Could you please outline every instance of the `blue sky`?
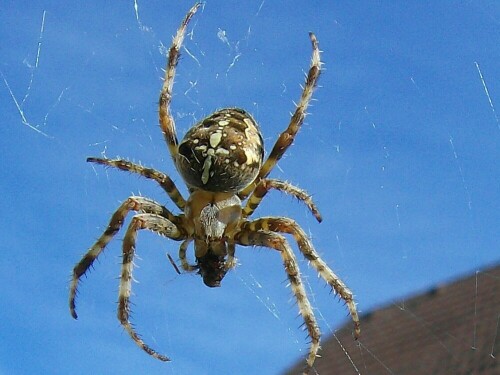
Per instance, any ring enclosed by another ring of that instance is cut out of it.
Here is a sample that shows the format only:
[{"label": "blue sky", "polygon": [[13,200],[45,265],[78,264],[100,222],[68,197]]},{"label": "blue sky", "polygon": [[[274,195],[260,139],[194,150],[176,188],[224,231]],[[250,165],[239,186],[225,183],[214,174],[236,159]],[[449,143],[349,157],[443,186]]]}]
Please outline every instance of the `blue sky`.
[{"label": "blue sky", "polygon": [[[272,192],[255,214],[293,216],[310,234],[318,251],[355,293],[361,314],[465,274],[481,270],[499,260],[500,52],[500,6],[497,1],[393,2],[249,1],[208,2],[192,22],[176,80],[172,107],[181,135],[196,121],[220,107],[238,106],[250,111],[261,125],[268,149],[287,123],[310,60],[309,30],[319,38],[325,68],[310,113],[296,141],[272,176],[290,181],[311,192],[325,219],[319,225],[301,204]],[[100,2],[13,1],[0,12],[0,105],[2,117],[0,193],[2,197],[0,284],[0,374],[82,374],[87,373],[126,374],[238,374],[278,373],[305,356],[307,345],[278,254],[266,249],[237,248],[240,266],[225,278],[221,289],[208,289],[197,275],[176,275],[165,255],[167,251],[176,258],[177,244],[147,233],[139,234],[133,321],[145,340],[174,361],[167,364],[151,359],[134,345],[115,318],[121,236],[114,241],[80,288],[77,322],[70,317],[67,306],[68,281],[72,267],[104,229],[113,210],[131,194],[148,195],[174,210],[173,204],[155,184],[124,173],[86,164],[87,156],[127,157],[168,173],[181,185],[157,126],[157,102],[165,50],[191,2],[127,1],[104,4]],[[304,263],[300,263],[325,337],[346,321],[346,309]]]}]

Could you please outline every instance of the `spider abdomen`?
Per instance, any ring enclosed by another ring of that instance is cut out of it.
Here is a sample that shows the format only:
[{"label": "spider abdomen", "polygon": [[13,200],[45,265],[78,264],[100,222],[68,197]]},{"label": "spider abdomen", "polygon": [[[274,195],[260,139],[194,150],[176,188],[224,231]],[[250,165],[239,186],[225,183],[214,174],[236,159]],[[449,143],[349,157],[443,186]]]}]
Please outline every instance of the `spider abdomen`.
[{"label": "spider abdomen", "polygon": [[262,136],[256,122],[246,111],[236,108],[227,108],[218,111],[200,121],[189,130],[178,147],[178,156],[176,160],[177,167],[184,180],[190,187],[215,192],[237,192],[249,185],[256,177],[262,164],[264,153]]}]

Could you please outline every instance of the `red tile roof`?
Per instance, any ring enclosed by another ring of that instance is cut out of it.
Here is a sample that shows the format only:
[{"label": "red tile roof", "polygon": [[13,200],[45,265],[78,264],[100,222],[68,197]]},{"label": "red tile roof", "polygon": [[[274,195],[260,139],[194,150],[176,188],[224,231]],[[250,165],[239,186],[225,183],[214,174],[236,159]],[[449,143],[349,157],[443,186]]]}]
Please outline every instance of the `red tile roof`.
[{"label": "red tile roof", "polygon": [[[361,317],[361,338],[358,343],[352,339],[352,328],[349,322],[338,330],[335,335],[323,341],[321,357],[316,360],[315,369],[319,375],[376,375],[380,374],[417,375],[500,375],[500,264],[451,283],[440,286],[420,295],[394,303]],[[285,374],[299,374],[304,367],[302,361]]]}]

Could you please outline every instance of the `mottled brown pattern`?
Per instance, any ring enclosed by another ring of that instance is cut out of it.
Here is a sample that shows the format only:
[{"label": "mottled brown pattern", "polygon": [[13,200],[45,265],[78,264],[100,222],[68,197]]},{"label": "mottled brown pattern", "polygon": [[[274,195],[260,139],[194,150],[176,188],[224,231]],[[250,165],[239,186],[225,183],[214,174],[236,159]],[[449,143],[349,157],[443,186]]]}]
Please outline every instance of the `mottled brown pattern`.
[{"label": "mottled brown pattern", "polygon": [[[260,169],[264,155],[263,142],[259,127],[253,118],[246,111],[236,108],[226,108],[218,111],[202,120],[188,131],[179,146],[176,162],[177,167],[183,178],[189,187],[216,192],[237,192],[251,183],[257,175]],[[207,168],[207,160],[210,160],[210,166]]]}]

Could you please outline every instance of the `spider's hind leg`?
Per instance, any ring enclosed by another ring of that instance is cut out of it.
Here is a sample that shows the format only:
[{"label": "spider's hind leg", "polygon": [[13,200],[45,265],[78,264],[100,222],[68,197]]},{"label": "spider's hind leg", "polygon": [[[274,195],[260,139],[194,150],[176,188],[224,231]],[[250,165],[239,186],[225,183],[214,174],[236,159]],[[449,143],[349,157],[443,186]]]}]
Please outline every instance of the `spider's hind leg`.
[{"label": "spider's hind leg", "polygon": [[183,20],[173,39],[173,41],[168,53],[168,62],[165,70],[164,81],[160,94],[159,101],[159,116],[160,126],[170,153],[175,163],[178,152],[178,141],[175,126],[175,122],[170,111],[170,105],[172,98],[173,85],[174,81],[176,66],[178,62],[180,54],[180,50],[185,36],[187,25],[202,3],[196,3],[189,11]]},{"label": "spider's hind leg", "polygon": [[292,116],[289,124],[286,130],[280,134],[273,148],[254,181],[241,192],[239,194],[240,198],[247,197],[253,190],[258,182],[262,179],[268,176],[271,171],[281,158],[293,142],[302,124],[307,113],[307,108],[312,98],[312,95],[320,75],[322,63],[320,59],[320,54],[319,45],[315,35],[312,33],[309,34],[313,51],[309,70],[307,74],[306,79],[300,99]]}]

